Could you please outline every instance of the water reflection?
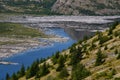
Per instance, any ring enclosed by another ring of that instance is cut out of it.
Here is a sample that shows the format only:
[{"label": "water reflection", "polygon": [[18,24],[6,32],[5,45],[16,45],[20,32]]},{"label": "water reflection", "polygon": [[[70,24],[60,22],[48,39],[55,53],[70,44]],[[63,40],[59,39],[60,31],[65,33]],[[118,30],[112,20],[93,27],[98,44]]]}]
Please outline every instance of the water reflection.
[{"label": "water reflection", "polygon": [[73,23],[69,24],[64,24],[64,29],[67,34],[73,39],[78,41],[79,40],[83,39],[85,36],[90,37],[94,35],[97,31],[101,31],[100,32],[107,30],[105,29],[109,29],[109,28],[111,24],[112,23],[98,24],[93,24],[81,23],[77,23],[71,24]]},{"label": "water reflection", "polygon": [[91,32],[87,30],[83,30],[79,31],[73,28],[66,28],[64,29],[67,34],[73,39],[79,41],[77,40],[81,40],[85,37],[83,36],[88,36],[89,37],[94,35],[95,33],[96,32]]}]

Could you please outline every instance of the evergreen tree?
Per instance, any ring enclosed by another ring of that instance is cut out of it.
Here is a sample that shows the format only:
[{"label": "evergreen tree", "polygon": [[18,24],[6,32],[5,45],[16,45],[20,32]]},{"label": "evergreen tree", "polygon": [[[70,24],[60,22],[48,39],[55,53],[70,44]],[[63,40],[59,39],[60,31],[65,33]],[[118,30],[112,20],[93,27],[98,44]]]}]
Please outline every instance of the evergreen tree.
[{"label": "evergreen tree", "polygon": [[66,68],[64,68],[60,71],[59,76],[61,78],[63,78],[69,76],[68,72]]},{"label": "evergreen tree", "polygon": [[107,45],[105,45],[104,50],[105,50],[109,49],[107,47]]},{"label": "evergreen tree", "polygon": [[38,63],[43,63],[46,59],[45,58],[41,58],[40,61],[37,60]]},{"label": "evergreen tree", "polygon": [[98,39],[99,41],[102,37],[102,33],[101,32],[97,33],[98,35]]},{"label": "evergreen tree", "polygon": [[39,71],[39,60],[36,60],[31,66],[26,73],[26,79],[27,79],[36,75],[37,71]]},{"label": "evergreen tree", "polygon": [[120,23],[117,21],[113,23],[109,30],[109,31],[108,35],[112,34],[114,29],[115,29],[115,27]]},{"label": "evergreen tree", "polygon": [[6,75],[6,80],[10,80],[10,77],[8,73]]},{"label": "evergreen tree", "polygon": [[63,55],[61,55],[58,60],[58,66],[56,70],[57,71],[61,71],[64,66],[64,64],[65,60]]},{"label": "evergreen tree", "polygon": [[48,68],[49,68],[49,65],[45,63],[42,65],[41,64],[39,71],[37,71],[36,78],[39,78],[49,73],[50,72]]},{"label": "evergreen tree", "polygon": [[52,59],[51,59],[54,65],[55,64],[56,64],[60,55],[59,56],[59,52],[60,51],[56,52],[56,54],[52,56]]},{"label": "evergreen tree", "polygon": [[118,54],[118,50],[116,48],[115,53],[116,54]]},{"label": "evergreen tree", "polygon": [[82,80],[91,74],[90,73],[85,67],[86,66],[82,66],[84,65],[78,63],[76,66],[75,64],[72,70],[72,80]]},{"label": "evergreen tree", "polygon": [[87,34],[85,37],[84,35],[83,41],[86,41],[88,38]]},{"label": "evergreen tree", "polygon": [[118,59],[120,59],[120,53],[119,51],[117,58]]},{"label": "evergreen tree", "polygon": [[14,72],[11,79],[12,80],[18,80],[18,78],[16,74]]},{"label": "evergreen tree", "polygon": [[79,62],[80,62],[80,61],[82,58],[82,52],[81,47],[78,47],[78,49],[75,49],[73,53],[71,55],[71,59],[70,64],[75,65]]},{"label": "evergreen tree", "polygon": [[42,67],[42,73],[43,71],[42,75],[45,75],[49,73],[49,68],[48,70],[49,66],[49,65],[45,63],[44,63]]},{"label": "evergreen tree", "polygon": [[104,61],[105,56],[102,54],[100,48],[97,53],[97,58],[96,59],[95,66],[97,66],[101,65]]},{"label": "evergreen tree", "polygon": [[25,74],[25,68],[23,64],[20,71],[20,77],[24,76]]}]

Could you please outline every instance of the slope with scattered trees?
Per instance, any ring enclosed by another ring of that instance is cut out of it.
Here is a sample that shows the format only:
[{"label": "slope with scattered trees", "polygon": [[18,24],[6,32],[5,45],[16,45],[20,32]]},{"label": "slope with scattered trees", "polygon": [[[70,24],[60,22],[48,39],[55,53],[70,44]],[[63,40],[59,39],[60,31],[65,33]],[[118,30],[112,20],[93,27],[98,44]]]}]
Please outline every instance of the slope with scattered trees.
[{"label": "slope with scattered trees", "polygon": [[51,15],[56,13],[51,12],[51,8],[56,1],[57,0],[3,0],[1,1],[0,2],[0,13],[13,13],[28,14],[32,14],[47,15]]},{"label": "slope with scattered trees", "polygon": [[[92,38],[82,40],[77,43],[74,44],[66,50],[61,52],[57,52],[51,57],[47,59],[43,59],[35,61],[30,67],[28,67],[26,71],[23,71],[24,68],[22,67],[20,71],[17,73],[12,75],[10,78],[8,74],[6,74],[6,79],[9,80],[15,78],[15,79],[17,78],[20,80],[27,80],[25,79],[32,80],[72,80],[83,80],[81,79],[88,80],[119,80],[120,78],[120,25],[118,22],[113,25],[112,24],[110,29],[105,31],[106,32],[97,32],[95,36],[91,37]],[[111,38],[107,39],[105,39],[109,37]],[[22,75],[22,76],[23,77],[19,76],[20,75]],[[26,74],[24,75],[21,74]]]}]

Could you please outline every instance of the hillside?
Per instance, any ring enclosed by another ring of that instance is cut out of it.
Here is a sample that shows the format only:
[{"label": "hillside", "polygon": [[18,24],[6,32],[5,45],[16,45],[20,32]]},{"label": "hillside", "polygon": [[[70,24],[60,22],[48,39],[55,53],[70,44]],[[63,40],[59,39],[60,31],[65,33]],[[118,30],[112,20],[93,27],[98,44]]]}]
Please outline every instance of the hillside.
[{"label": "hillside", "polygon": [[120,6],[120,1],[118,0],[83,0],[85,1],[81,0],[1,0],[0,3],[0,13],[14,13],[29,14],[46,15],[61,15],[59,14],[68,15],[120,15],[120,9],[119,4]]},{"label": "hillside", "polygon": [[52,10],[52,11],[63,14],[70,15],[119,15],[120,13],[120,9],[119,4],[120,6],[120,1],[118,0],[57,0],[55,4],[53,5]]},{"label": "hillside", "polygon": [[[58,52],[50,58],[46,59],[36,60],[29,68],[28,67],[26,72],[24,66],[22,66],[21,70],[16,73],[18,74],[13,74],[11,78],[11,80],[18,80],[16,79],[23,80],[45,80],[72,80],[83,80],[81,79],[88,80],[119,80],[120,78],[120,24],[116,23],[112,25],[110,29],[105,31],[106,32],[97,32],[95,36],[94,36],[89,39],[86,38],[79,42],[74,44],[68,49],[61,52],[62,53]],[[6,78],[9,80],[10,78],[8,74],[7,74]]]},{"label": "hillside", "polygon": [[52,7],[56,0],[0,0],[0,13],[14,13],[29,14],[35,14],[44,15],[48,15],[55,14],[51,12],[50,8]]}]

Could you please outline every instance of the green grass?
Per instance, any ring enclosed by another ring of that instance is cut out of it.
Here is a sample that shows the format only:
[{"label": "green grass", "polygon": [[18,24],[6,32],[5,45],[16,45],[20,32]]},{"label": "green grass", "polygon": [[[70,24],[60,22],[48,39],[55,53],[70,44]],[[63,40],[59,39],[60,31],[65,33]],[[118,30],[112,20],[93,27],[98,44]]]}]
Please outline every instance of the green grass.
[{"label": "green grass", "polygon": [[4,42],[0,41],[0,45],[12,44],[18,44],[22,42],[18,42],[16,41],[17,42],[12,42],[10,41]]},{"label": "green grass", "polygon": [[25,27],[21,24],[15,23],[7,23],[1,22],[0,25],[0,37],[13,37],[20,38],[24,38],[33,37],[31,38],[36,37],[42,37],[46,35],[44,34],[38,30],[36,29]]}]

